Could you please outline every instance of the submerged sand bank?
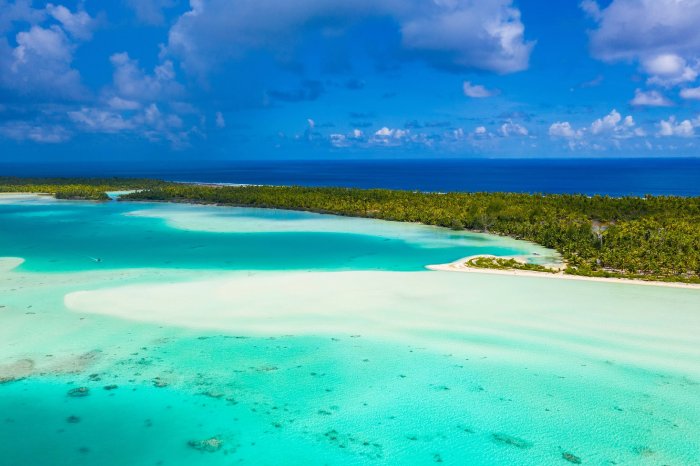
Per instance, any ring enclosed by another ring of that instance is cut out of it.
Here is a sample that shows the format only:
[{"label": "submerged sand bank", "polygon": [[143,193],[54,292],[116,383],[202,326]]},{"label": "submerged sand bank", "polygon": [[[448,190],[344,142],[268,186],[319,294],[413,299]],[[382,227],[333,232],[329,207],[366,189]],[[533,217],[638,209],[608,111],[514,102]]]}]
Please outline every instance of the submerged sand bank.
[{"label": "submerged sand bank", "polygon": [[477,255],[463,258],[453,262],[445,264],[430,265],[426,266],[427,269],[437,271],[462,272],[514,276],[532,277],[595,282],[639,285],[677,288],[700,289],[700,284],[674,282],[650,281],[635,279],[598,277],[592,277],[566,274],[562,271],[554,273],[539,272],[535,271],[509,269],[509,270],[472,267],[468,265],[468,261],[480,257],[496,257],[489,255]]},{"label": "submerged sand bank", "polygon": [[[700,358],[700,343],[695,330],[700,324],[700,314],[694,311],[700,303],[700,295],[690,291],[563,281],[559,282],[483,275],[437,274],[426,272],[359,272],[258,272],[228,274],[221,278],[168,284],[122,286],[99,290],[68,293],[64,300],[66,307],[76,312],[107,315],[132,320],[192,328],[218,330],[244,335],[360,335],[388,341],[401,341],[439,351],[484,354],[497,358],[540,361],[572,354],[668,369],[674,367],[697,371],[697,362]],[[673,319],[669,318],[667,309],[674,309]]]},{"label": "submerged sand bank", "polygon": [[21,265],[25,261],[23,258],[15,257],[0,257],[0,272],[6,272],[15,268]]}]

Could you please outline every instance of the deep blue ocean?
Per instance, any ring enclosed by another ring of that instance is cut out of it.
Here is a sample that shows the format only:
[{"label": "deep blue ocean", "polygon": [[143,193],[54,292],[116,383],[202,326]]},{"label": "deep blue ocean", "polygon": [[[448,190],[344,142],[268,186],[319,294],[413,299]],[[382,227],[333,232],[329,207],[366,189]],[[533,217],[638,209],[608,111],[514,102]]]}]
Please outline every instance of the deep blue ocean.
[{"label": "deep blue ocean", "polygon": [[37,176],[126,176],[149,177],[178,181],[215,182],[230,183],[405,189],[431,191],[492,191],[603,194],[614,196],[643,194],[694,196],[700,195],[700,158],[626,158],[598,159],[517,159],[401,160],[246,161],[168,163],[129,163],[106,165],[75,163],[45,164],[7,164],[0,162],[0,175]]}]

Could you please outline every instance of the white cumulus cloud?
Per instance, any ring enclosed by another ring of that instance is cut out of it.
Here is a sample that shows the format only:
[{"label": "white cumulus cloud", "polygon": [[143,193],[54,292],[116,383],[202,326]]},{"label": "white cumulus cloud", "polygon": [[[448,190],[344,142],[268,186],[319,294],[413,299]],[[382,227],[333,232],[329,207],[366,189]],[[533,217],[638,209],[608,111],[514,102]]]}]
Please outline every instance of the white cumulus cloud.
[{"label": "white cumulus cloud", "polygon": [[651,84],[656,84],[664,86],[670,86],[682,83],[695,81],[698,76],[697,63],[693,66],[689,66],[685,59],[675,54],[660,54],[643,60],[642,65],[647,74],[651,75],[648,81]]},{"label": "white cumulus cloud", "polygon": [[671,116],[668,120],[661,120],[659,123],[659,130],[658,135],[666,137],[674,136],[686,138],[693,137],[695,134],[695,127],[699,126],[700,121],[692,121],[687,119],[680,121],[676,120],[675,116]]},{"label": "white cumulus cloud", "polygon": [[669,86],[695,80],[698,75],[698,60],[700,53],[700,0],[613,0],[603,9],[598,2],[587,0],[580,5],[598,25],[590,32],[591,48],[596,57],[608,62],[621,61],[637,61],[649,76],[649,82]]},{"label": "white cumulus cloud", "polygon": [[680,91],[680,95],[683,99],[692,100],[700,100],[700,87],[695,87],[693,88],[687,88],[683,89]]},{"label": "white cumulus cloud", "polygon": [[569,148],[596,148],[603,149],[605,142],[610,143],[619,148],[620,141],[627,139],[646,136],[646,131],[638,126],[631,115],[624,116],[614,108],[610,113],[600,118],[595,119],[590,125],[578,128],[574,127],[569,121],[560,122],[556,122],[550,125],[548,133],[554,139],[562,139],[568,141]]},{"label": "white cumulus cloud", "polygon": [[51,124],[43,124],[24,121],[10,121],[0,125],[0,136],[19,141],[30,141],[45,144],[55,144],[64,142],[70,139],[71,135],[69,131],[61,125]]},{"label": "white cumulus cloud", "polygon": [[145,72],[138,66],[138,62],[130,57],[126,52],[111,55],[110,60],[114,68],[113,77],[113,87],[112,92],[121,99],[139,102],[151,102],[170,99],[183,93],[183,87],[177,82],[173,63],[168,60],[156,66],[151,74]]},{"label": "white cumulus cloud", "polygon": [[70,34],[78,39],[86,40],[91,38],[93,30],[96,26],[96,21],[88,14],[84,11],[71,12],[69,9],[62,5],[54,5],[49,3],[46,8],[47,12],[56,20],[60,22],[65,30]]},{"label": "white cumulus cloud", "polygon": [[124,119],[121,114],[112,111],[93,108],[82,107],[79,111],[72,111],[68,113],[70,119],[81,126],[87,131],[91,132],[116,133],[134,128],[134,123]]},{"label": "white cumulus cloud", "polygon": [[552,137],[559,138],[572,139],[576,139],[581,138],[583,134],[582,130],[575,130],[569,122],[554,122],[549,128],[548,134]]},{"label": "white cumulus cloud", "polygon": [[482,85],[473,84],[469,81],[464,81],[463,86],[463,91],[466,96],[473,98],[484,98],[489,97],[495,95],[495,92],[488,89]]},{"label": "white cumulus cloud", "polygon": [[144,23],[154,25],[159,25],[163,23],[165,19],[163,10],[169,8],[176,6],[178,0],[126,0],[126,4],[133,9],[138,19]]},{"label": "white cumulus cloud", "polygon": [[[89,39],[95,26],[95,20],[82,10],[75,13],[63,6],[49,3],[45,8],[33,8],[30,1],[20,1],[9,4],[3,0],[0,0],[0,33],[6,33],[13,25],[19,25],[20,29],[14,36],[14,42],[0,34],[0,88],[5,88],[24,96],[40,96],[55,99],[79,99],[87,93],[82,86],[79,72],[72,67],[73,58],[80,41]],[[52,20],[58,23],[44,24]]]},{"label": "white cumulus cloud", "polygon": [[673,105],[673,102],[664,96],[659,92],[655,90],[643,91],[640,89],[636,89],[634,98],[630,101],[630,105],[637,106],[668,107]]},{"label": "white cumulus cloud", "polygon": [[271,50],[279,56],[288,57],[293,49],[303,41],[304,34],[312,30],[337,37],[346,33],[356,24],[377,19],[390,19],[395,23],[403,52],[438,67],[481,70],[508,73],[526,69],[533,44],[524,38],[524,28],[519,11],[510,0],[493,0],[486,2],[467,0],[434,1],[416,0],[357,0],[350,2],[343,0],[265,0],[232,2],[228,0],[192,0],[188,11],[177,20],[169,32],[168,51],[182,60],[186,68],[194,73],[205,74],[212,66],[225,60],[243,57],[247,51],[258,49]]},{"label": "white cumulus cloud", "polygon": [[500,126],[499,130],[499,134],[504,137],[509,137],[514,136],[521,137],[528,136],[529,132],[527,128],[520,124],[512,121],[507,121]]}]

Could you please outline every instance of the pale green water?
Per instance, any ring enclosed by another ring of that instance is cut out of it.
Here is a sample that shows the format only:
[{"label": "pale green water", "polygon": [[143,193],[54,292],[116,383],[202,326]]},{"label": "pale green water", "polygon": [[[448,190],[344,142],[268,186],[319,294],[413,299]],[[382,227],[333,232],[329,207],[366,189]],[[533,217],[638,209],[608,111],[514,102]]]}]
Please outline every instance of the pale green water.
[{"label": "pale green water", "polygon": [[[700,292],[695,290],[423,271],[424,266],[479,253],[518,254],[544,251],[529,244],[485,236],[464,235],[426,227],[275,211],[113,203],[95,204],[0,198],[0,256],[24,257],[27,261],[14,271],[0,271],[0,379],[18,379],[0,384],[0,465],[387,464],[569,464],[562,453],[572,453],[585,464],[699,464],[700,453]],[[223,442],[216,452],[197,451],[187,443],[215,437]],[[68,397],[68,389],[89,387],[88,397]]]}]

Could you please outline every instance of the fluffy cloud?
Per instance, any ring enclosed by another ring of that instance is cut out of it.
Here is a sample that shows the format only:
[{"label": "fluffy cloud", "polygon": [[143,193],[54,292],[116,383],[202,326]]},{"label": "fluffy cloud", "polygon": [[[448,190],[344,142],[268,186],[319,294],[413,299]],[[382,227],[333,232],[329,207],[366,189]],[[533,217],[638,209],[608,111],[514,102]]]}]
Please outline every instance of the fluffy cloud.
[{"label": "fluffy cloud", "polygon": [[580,4],[581,9],[590,17],[598,22],[601,18],[601,11],[600,7],[597,2],[598,1],[592,0],[583,0]]},{"label": "fluffy cloud", "polygon": [[484,98],[489,97],[495,95],[495,92],[488,89],[481,85],[472,84],[470,81],[464,81],[463,86],[463,91],[466,96],[473,98]]},{"label": "fluffy cloud", "polygon": [[13,51],[15,61],[12,66],[16,68],[33,59],[40,59],[52,62],[56,62],[69,63],[72,59],[72,47],[63,31],[58,26],[52,26],[48,28],[43,28],[39,26],[34,26],[28,31],[19,32],[16,37],[17,46]]},{"label": "fluffy cloud", "polygon": [[521,137],[530,135],[528,129],[518,123],[511,121],[507,121],[500,126],[499,130],[499,134],[504,137],[518,136]]},{"label": "fluffy cloud", "polygon": [[558,138],[573,139],[577,139],[581,138],[583,134],[583,130],[575,130],[569,122],[554,122],[550,127],[548,132],[551,137]]},{"label": "fluffy cloud", "polygon": [[674,104],[670,100],[665,97],[659,92],[655,90],[645,91],[639,90],[641,89],[636,89],[634,98],[630,102],[631,105],[636,106],[642,106],[665,107],[671,106]]},{"label": "fluffy cloud", "polygon": [[33,8],[31,0],[18,0],[11,2],[4,0],[0,0],[0,34],[5,34],[11,27],[13,23],[18,22],[33,24],[41,22],[45,17],[45,11]]},{"label": "fluffy cloud", "polygon": [[35,9],[30,0],[19,0],[12,2],[0,0],[0,91],[6,90],[20,102],[19,110],[26,120],[11,120],[0,125],[0,136],[19,141],[52,144],[65,142],[71,138],[73,126],[66,112],[77,101],[84,102],[91,94],[82,86],[79,72],[73,67],[74,55],[81,42],[91,38],[97,22],[80,7],[76,12],[62,5],[49,3]]},{"label": "fluffy cloud", "polygon": [[138,19],[144,23],[154,25],[161,25],[164,21],[164,15],[163,10],[175,6],[177,2],[174,0],[126,0],[126,4],[133,9]]},{"label": "fluffy cloud", "polygon": [[676,120],[675,116],[671,116],[668,120],[661,120],[659,123],[659,129],[658,136],[670,137],[673,136],[687,138],[695,136],[695,128],[700,126],[700,118],[693,120],[689,120],[687,119],[680,122]]},{"label": "fluffy cloud", "polygon": [[577,129],[569,122],[555,122],[549,128],[549,136],[555,139],[564,139],[570,141],[570,147],[575,147],[571,143],[577,141],[577,146],[588,147],[590,142],[596,140],[619,140],[645,136],[646,132],[641,128],[637,127],[633,117],[630,115],[623,117],[617,110],[613,109],[609,114],[595,120],[587,127]]},{"label": "fluffy cloud", "polygon": [[695,87],[693,88],[687,88],[683,89],[680,91],[680,95],[683,99],[694,100],[700,100],[700,87]]},{"label": "fluffy cloud", "polygon": [[16,37],[17,46],[12,48],[0,39],[0,86],[25,95],[37,95],[54,98],[79,98],[83,92],[78,71],[71,67],[73,56],[74,46],[62,30],[57,26],[45,28],[38,26],[32,26],[29,30],[18,33]]},{"label": "fluffy cloud", "polygon": [[171,99],[183,93],[183,87],[177,82],[174,67],[171,61],[166,61],[155,67],[152,74],[148,74],[139,68],[137,61],[130,58],[128,54],[124,52],[111,55],[110,60],[114,68],[112,92],[123,100],[141,102],[147,101],[152,102]]},{"label": "fluffy cloud", "polygon": [[60,5],[54,5],[50,3],[46,6],[46,11],[56,20],[61,23],[64,29],[75,38],[83,40],[87,40],[91,38],[93,30],[97,22],[84,11],[78,11],[74,13],[64,6]]},{"label": "fluffy cloud", "polygon": [[327,35],[337,36],[347,32],[354,25],[370,19],[391,19],[396,26],[404,52],[422,59],[435,66],[460,69],[475,69],[506,73],[526,69],[533,44],[524,40],[524,29],[518,9],[512,6],[512,0],[495,0],[487,2],[476,2],[472,0],[437,0],[429,2],[422,0],[358,0],[351,2],[340,0],[261,0],[254,2],[231,2],[227,0],[190,0],[191,9],[180,17],[170,30],[168,46],[169,52],[181,58],[186,68],[193,72],[203,74],[213,65],[223,60],[241,58],[251,49],[265,49],[286,57],[301,40],[304,32],[314,31]]},{"label": "fluffy cloud", "polygon": [[[334,148],[346,148],[350,147],[361,148],[381,148],[410,147],[432,147],[434,143],[448,137],[453,141],[463,136],[463,130],[459,129],[452,131],[448,131],[443,134],[418,132],[409,129],[393,128],[384,126],[368,134],[357,128],[347,133],[333,133],[328,136],[327,140]],[[319,137],[323,135],[315,133]]]},{"label": "fluffy cloud", "polygon": [[649,79],[649,83],[665,86],[671,86],[686,82],[690,82],[695,81],[698,76],[697,62],[693,67],[689,66],[685,59],[675,54],[659,54],[643,60],[641,65],[648,75],[652,75]]},{"label": "fluffy cloud", "polygon": [[[112,83],[103,89],[100,98],[90,105],[84,105],[78,109],[67,112],[68,120],[81,131],[95,133],[132,135],[156,142],[162,141],[169,142],[173,148],[180,149],[189,146],[190,135],[201,133],[199,127],[204,125],[203,120],[193,124],[187,130],[183,117],[191,119],[202,117],[197,109],[179,99],[184,96],[184,88],[177,80],[173,63],[168,60],[163,61],[150,72],[144,71],[136,60],[132,59],[127,52],[113,54],[110,58],[113,69]],[[221,113],[216,115],[215,124],[220,127],[226,124]]]},{"label": "fluffy cloud", "polygon": [[590,130],[592,134],[610,133],[619,135],[628,133],[628,130],[634,127],[635,123],[632,116],[628,115],[623,119],[620,113],[613,109],[609,114],[602,118],[596,119],[591,125]]},{"label": "fluffy cloud", "polygon": [[597,28],[590,33],[591,47],[594,55],[605,61],[638,61],[645,72],[649,74],[651,83],[669,86],[696,80],[698,73],[698,60],[700,53],[700,1],[696,0],[614,0],[605,8],[601,8],[595,1],[587,0],[581,6],[597,24]]},{"label": "fluffy cloud", "polygon": [[384,127],[375,132],[371,140],[376,143],[384,145],[400,145],[402,141],[408,138],[411,134],[410,130],[396,129]]},{"label": "fluffy cloud", "polygon": [[[363,149],[390,150],[398,148],[416,150],[438,150],[457,153],[468,151],[481,153],[485,150],[491,150],[503,145],[518,144],[522,146],[535,147],[529,132],[524,126],[508,121],[491,132],[484,126],[477,126],[473,131],[466,130],[462,127],[446,126],[413,126],[409,128],[395,128],[391,126],[383,126],[375,130],[366,133],[357,128],[347,133],[335,132],[325,135],[319,132],[314,132],[314,138],[306,141],[312,142],[316,145],[325,144],[337,149]],[[294,140],[305,140],[301,135],[297,135]]]},{"label": "fluffy cloud", "polygon": [[173,149],[181,149],[189,146],[190,134],[200,132],[196,127],[185,129],[183,120],[176,114],[161,111],[159,107],[153,103],[135,112],[122,113],[108,108],[90,107],[84,107],[79,110],[68,112],[69,119],[85,132],[112,134],[122,133],[133,134],[153,142],[168,141]]},{"label": "fluffy cloud", "polygon": [[464,0],[439,0],[432,3],[438,7],[428,14],[414,13],[402,21],[401,29],[403,44],[408,50],[421,51],[438,54],[430,60],[434,63],[443,55],[447,55],[449,60],[442,65],[462,68],[474,68],[503,73],[510,73],[526,69],[533,44],[524,41],[524,26],[521,20],[519,10],[511,6],[511,1],[497,0],[486,2],[476,2]]},{"label": "fluffy cloud", "polygon": [[101,109],[84,107],[78,111],[74,111],[68,112],[69,118],[80,126],[85,130],[90,132],[115,133],[133,129],[135,124],[130,121],[126,121],[122,115],[116,112]]},{"label": "fluffy cloud", "polygon": [[[29,23],[28,29],[17,32],[14,38],[15,47],[11,45],[6,38],[0,36],[0,86],[22,95],[40,96],[55,99],[78,99],[85,95],[85,91],[81,85],[79,72],[72,67],[73,57],[79,41],[89,39],[95,24],[93,18],[83,11],[72,12],[65,6],[48,4],[45,9],[33,9],[30,2],[22,1],[10,4],[0,0],[0,32],[16,23],[23,25]],[[42,24],[51,20],[55,24]]]},{"label": "fluffy cloud", "polygon": [[357,128],[348,133],[349,134],[334,133],[329,136],[329,140],[332,146],[337,148],[350,147],[354,145],[363,143],[367,142],[364,132]]},{"label": "fluffy cloud", "polygon": [[129,100],[116,96],[107,99],[107,106],[115,110],[124,111],[136,110],[141,107],[141,103],[136,101]]},{"label": "fluffy cloud", "polygon": [[329,138],[331,145],[337,148],[348,147],[351,145],[344,134],[334,133],[329,136]]},{"label": "fluffy cloud", "polygon": [[[112,82],[97,96],[86,91],[81,84],[80,74],[73,67],[74,54],[81,42],[90,39],[98,22],[82,9],[72,10],[62,5],[49,3],[42,8],[33,8],[30,1],[20,0],[11,4],[0,0],[0,28],[17,29],[13,47],[7,38],[0,36],[0,90],[7,89],[30,102],[35,116],[28,116],[25,121],[15,121],[2,125],[0,136],[16,140],[49,143],[63,142],[71,138],[73,132],[81,131],[91,133],[131,135],[153,141],[165,141],[175,148],[186,148],[191,134],[198,134],[204,123],[199,112],[181,100],[184,95],[184,87],[178,82],[174,65],[170,60],[162,60],[153,70],[145,71],[126,52],[111,55],[110,60],[114,70]],[[221,114],[216,122],[220,127],[224,119]],[[188,130],[182,115],[190,120]],[[56,106],[56,100],[63,100]]]},{"label": "fluffy cloud", "polygon": [[18,141],[30,141],[45,144],[53,144],[65,142],[71,137],[70,132],[62,126],[53,124],[41,124],[22,121],[11,121],[0,125],[0,135],[4,137]]}]

